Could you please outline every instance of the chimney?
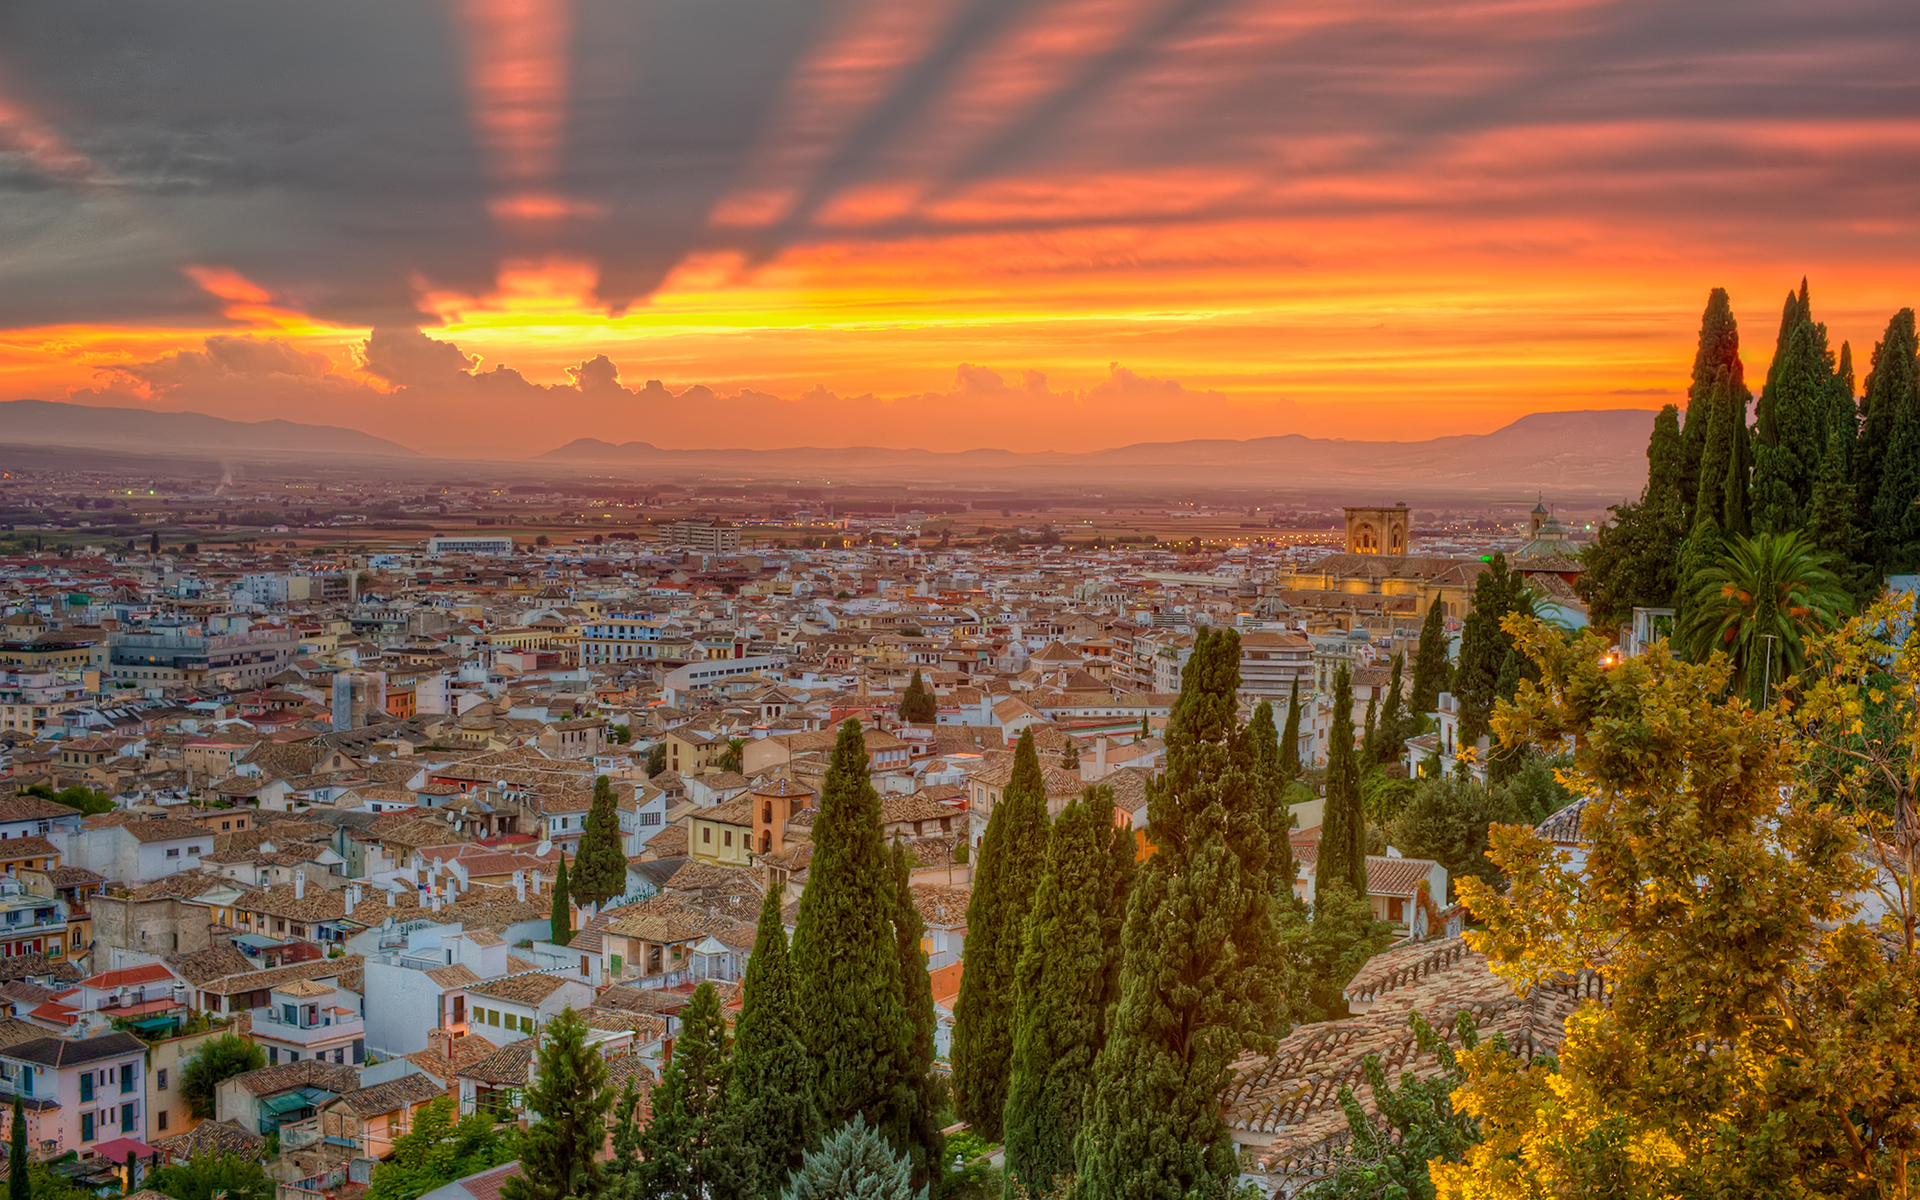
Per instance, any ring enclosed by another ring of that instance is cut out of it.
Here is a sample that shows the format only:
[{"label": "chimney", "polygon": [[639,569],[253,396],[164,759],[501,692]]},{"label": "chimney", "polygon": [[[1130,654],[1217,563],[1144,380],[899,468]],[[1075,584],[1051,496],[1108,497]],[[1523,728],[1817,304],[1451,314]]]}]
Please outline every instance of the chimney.
[{"label": "chimney", "polygon": [[304,900],[306,877],[304,869],[297,869],[294,874],[294,884],[295,900]]},{"label": "chimney", "polygon": [[1107,773],[1108,737],[1103,733],[1096,738],[1095,747],[1094,780],[1096,781],[1105,777]]},{"label": "chimney", "polygon": [[450,1061],[452,1057],[452,1040],[445,1029],[436,1028],[427,1031],[428,1052],[437,1056]]},{"label": "chimney", "polygon": [[441,908],[441,898],[437,894],[432,897],[431,904],[431,911],[436,914],[440,912]]},{"label": "chimney", "polygon": [[387,907],[391,908],[395,907],[395,892],[391,886],[386,891],[386,901]]},{"label": "chimney", "polygon": [[517,869],[513,874],[513,884],[518,902],[525,903],[527,896],[527,888],[526,871]]}]

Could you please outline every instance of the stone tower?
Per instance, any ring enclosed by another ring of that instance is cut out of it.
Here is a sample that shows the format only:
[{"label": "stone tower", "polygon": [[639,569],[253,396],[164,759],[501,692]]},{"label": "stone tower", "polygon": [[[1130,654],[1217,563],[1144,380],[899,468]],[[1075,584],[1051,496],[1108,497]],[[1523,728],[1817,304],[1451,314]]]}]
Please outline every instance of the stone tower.
[{"label": "stone tower", "polygon": [[1410,513],[1406,504],[1402,502],[1390,508],[1378,507],[1348,507],[1344,509],[1346,524],[1346,549],[1347,553],[1403,556],[1408,553],[1410,521]]}]

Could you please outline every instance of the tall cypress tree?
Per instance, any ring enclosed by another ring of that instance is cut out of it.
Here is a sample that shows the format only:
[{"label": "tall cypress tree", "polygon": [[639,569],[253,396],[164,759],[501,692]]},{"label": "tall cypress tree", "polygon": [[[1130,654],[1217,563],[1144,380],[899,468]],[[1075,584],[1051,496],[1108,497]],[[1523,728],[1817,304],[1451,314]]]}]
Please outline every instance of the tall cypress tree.
[{"label": "tall cypress tree", "polygon": [[9,1157],[9,1200],[31,1200],[27,1143],[27,1128],[19,1098],[16,1094],[12,1108]]},{"label": "tall cypress tree", "polygon": [[1460,738],[1470,746],[1490,732],[1490,718],[1498,693],[1500,671],[1512,646],[1512,639],[1501,626],[1507,616],[1531,611],[1531,600],[1522,576],[1509,570],[1504,555],[1497,553],[1475,581],[1472,608],[1463,623],[1461,647],[1453,690],[1460,707]]},{"label": "tall cypress tree", "polygon": [[1915,312],[1910,307],[1895,314],[1874,351],[1865,390],[1866,428],[1862,437],[1862,485],[1857,499],[1867,512],[1864,523],[1875,562],[1883,573],[1910,571],[1920,564],[1920,437],[1920,344],[1917,340]]},{"label": "tall cypress tree", "polygon": [[1717,378],[1724,372],[1736,380],[1742,373],[1739,355],[1738,329],[1725,288],[1713,288],[1703,315],[1689,389],[1685,426],[1682,432],[1674,483],[1687,508],[1685,519],[1689,526],[1693,518],[1692,504],[1700,486],[1702,465],[1714,403],[1712,393]]},{"label": "tall cypress tree", "polygon": [[605,1117],[614,1098],[606,1085],[606,1062],[585,1044],[586,1028],[569,1007],[541,1030],[535,1079],[527,1094],[526,1106],[537,1118],[517,1141],[522,1174],[507,1179],[501,1187],[503,1200],[556,1200],[561,1197],[592,1197],[598,1195],[604,1182],[594,1157],[602,1151],[606,1140]]},{"label": "tall cypress tree", "polygon": [[1837,374],[1825,327],[1812,319],[1804,280],[1799,297],[1791,298],[1783,318],[1782,337],[1760,402],[1753,482],[1753,528],[1759,532],[1785,533],[1801,529],[1807,521],[1815,479],[1826,453],[1828,437],[1833,421]]},{"label": "tall cypress tree", "polygon": [[1279,744],[1279,768],[1286,783],[1298,778],[1303,772],[1299,746],[1301,710],[1299,678],[1297,674],[1292,681],[1286,722]]},{"label": "tall cypress tree", "polygon": [[1404,669],[1404,652],[1393,655],[1385,700],[1381,707],[1376,734],[1374,764],[1387,765],[1399,760],[1406,732],[1403,728],[1402,696]]},{"label": "tall cypress tree", "polygon": [[1367,705],[1362,730],[1361,751],[1357,760],[1357,771],[1363,775],[1375,763],[1379,752],[1378,737],[1378,713],[1379,703],[1377,694],[1370,694]]},{"label": "tall cypress tree", "polygon": [[1290,894],[1295,874],[1290,839],[1292,820],[1286,789],[1295,777],[1288,774],[1275,736],[1271,704],[1263,700],[1255,709],[1243,735],[1248,749],[1258,807],[1269,844],[1269,871],[1276,898]]},{"label": "tall cypress tree", "polygon": [[1330,718],[1328,755],[1322,823],[1316,862],[1317,881],[1346,881],[1357,894],[1366,894],[1364,810],[1359,785],[1359,768],[1354,748],[1351,679],[1349,668],[1343,663],[1336,674]]},{"label": "tall cypress tree", "polygon": [[1074,1143],[1084,1118],[1095,1061],[1105,1039],[1110,980],[1118,969],[1118,942],[1110,933],[1121,921],[1114,909],[1125,905],[1126,879],[1114,879],[1115,870],[1131,875],[1132,857],[1115,858],[1113,844],[1127,840],[1114,824],[1111,789],[1095,785],[1067,807],[1050,831],[1045,869],[1017,971],[1017,1015],[1014,1060],[1004,1125],[1008,1183],[1040,1196],[1075,1172]]},{"label": "tall cypress tree", "polygon": [[627,861],[623,846],[615,793],[608,776],[597,776],[583,835],[576,853],[569,894],[583,903],[600,904],[613,897],[623,895],[627,886]]},{"label": "tall cypress tree", "polygon": [[813,1072],[795,1005],[793,971],[783,922],[784,888],[775,882],[763,901],[753,953],[749,960],[742,985],[740,1015],[736,1021],[731,1084],[728,1094],[728,1118],[745,1146],[751,1172],[752,1196],[777,1196],[807,1149],[817,1141],[821,1127],[813,1092]]},{"label": "tall cypress tree", "polygon": [[901,985],[894,935],[895,900],[891,866],[881,827],[879,798],[872,785],[859,721],[848,720],[841,728],[823,784],[814,828],[810,880],[802,895],[791,956],[799,1021],[816,1071],[816,1092],[824,1127],[833,1128],[860,1113],[904,1151],[908,1137],[897,1121],[911,1055],[912,1030]]},{"label": "tall cypress tree", "polygon": [[1431,603],[1424,620],[1417,648],[1411,700],[1412,711],[1420,715],[1437,710],[1439,693],[1448,690],[1449,672],[1448,640],[1445,633],[1442,600],[1437,595]]},{"label": "tall cypress tree", "polygon": [[573,937],[572,925],[570,884],[565,855],[563,851],[551,899],[552,907],[550,915],[550,940],[556,945],[567,946]]},{"label": "tall cypress tree", "polygon": [[942,1173],[945,1141],[939,1118],[940,1088],[933,1073],[937,1027],[927,955],[922,946],[926,928],[914,901],[911,884],[912,860],[904,845],[897,841],[891,849],[896,908],[895,926],[896,954],[912,1037],[898,1106],[907,1143],[901,1148],[913,1165],[913,1182],[923,1187]]},{"label": "tall cypress tree", "polygon": [[1012,773],[1001,797],[987,820],[968,909],[968,934],[952,1042],[952,1078],[956,1113],[987,1141],[998,1142],[1012,1055],[1014,1015],[1014,972],[1023,943],[1025,926],[1044,861],[1048,820],[1044,782],[1030,730],[1023,733],[1016,748]]},{"label": "tall cypress tree", "polygon": [[652,1118],[638,1135],[639,1163],[636,1178],[638,1195],[654,1200],[716,1200],[721,1197],[751,1200],[757,1193],[751,1190],[752,1166],[738,1128],[725,1120],[730,1059],[724,1020],[712,981],[701,981],[680,1018],[681,1032],[651,1098]]},{"label": "tall cypress tree", "polygon": [[1233,1060],[1246,1050],[1271,1047],[1282,967],[1270,892],[1268,850],[1247,741],[1234,726],[1239,654],[1237,633],[1202,631],[1183,674],[1183,687],[1167,730],[1167,771],[1148,786],[1149,836],[1155,850],[1140,870],[1128,909],[1119,999],[1108,1039],[1096,1061],[1093,1100],[1075,1148],[1081,1194],[1117,1200],[1216,1194],[1238,1175],[1237,1155],[1220,1111]]}]

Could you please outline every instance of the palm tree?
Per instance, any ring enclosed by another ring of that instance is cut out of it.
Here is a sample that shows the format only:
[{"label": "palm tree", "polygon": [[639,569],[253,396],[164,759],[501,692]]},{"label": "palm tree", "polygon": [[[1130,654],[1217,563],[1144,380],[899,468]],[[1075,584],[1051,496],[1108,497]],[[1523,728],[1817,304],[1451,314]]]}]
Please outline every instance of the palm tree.
[{"label": "palm tree", "polygon": [[1852,603],[1825,556],[1797,531],[1736,538],[1716,564],[1696,572],[1684,639],[1691,657],[1700,662],[1716,651],[1724,652],[1734,664],[1729,691],[1757,704],[1765,700],[1769,681],[1776,683],[1804,667],[1804,636],[1833,628]]}]

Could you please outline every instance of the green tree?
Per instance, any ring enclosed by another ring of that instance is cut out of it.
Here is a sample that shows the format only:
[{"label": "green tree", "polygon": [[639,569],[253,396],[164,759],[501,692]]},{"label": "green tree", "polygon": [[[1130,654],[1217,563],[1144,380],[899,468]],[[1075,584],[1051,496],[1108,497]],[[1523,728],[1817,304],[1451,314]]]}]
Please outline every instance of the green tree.
[{"label": "green tree", "polygon": [[1816,476],[1827,448],[1837,376],[1825,326],[1812,319],[1804,281],[1799,297],[1790,297],[1783,319],[1782,336],[1758,408],[1753,486],[1753,528],[1759,532],[1782,533],[1801,529],[1807,521]]},{"label": "green tree", "polygon": [[1285,781],[1290,782],[1299,778],[1304,771],[1300,753],[1300,725],[1301,711],[1299,678],[1296,674],[1291,683],[1288,710],[1285,724],[1279,744],[1279,767]]},{"label": "green tree", "polygon": [[512,1144],[483,1112],[458,1119],[453,1098],[443,1097],[430,1101],[415,1115],[412,1129],[394,1142],[392,1155],[375,1168],[367,1194],[368,1200],[412,1200],[442,1185],[511,1160]]},{"label": "green tree", "polygon": [[1325,1021],[1348,1016],[1343,990],[1366,961],[1393,942],[1398,935],[1394,926],[1375,920],[1371,900],[1356,894],[1347,880],[1320,877],[1310,914],[1298,906],[1282,914],[1280,927],[1297,993],[1291,1004],[1301,1021]]},{"label": "green tree", "polygon": [[[1478,1121],[1454,1110],[1450,1094],[1465,1082],[1452,1047],[1417,1011],[1410,1018],[1420,1050],[1438,1060],[1439,1073],[1425,1079],[1405,1071],[1394,1088],[1377,1054],[1367,1054],[1362,1067],[1374,1104],[1373,1115],[1363,1110],[1350,1086],[1342,1085],[1339,1096],[1351,1138],[1340,1150],[1326,1176],[1299,1194],[1307,1200],[1435,1200],[1429,1166],[1430,1162],[1458,1163],[1478,1140]],[[1455,1024],[1462,1047],[1470,1051],[1480,1045],[1472,1015],[1462,1009]]]},{"label": "green tree", "polygon": [[[1670,605],[1676,584],[1675,560],[1687,530],[1687,513],[1695,507],[1701,449],[1717,446],[1702,429],[1692,431],[1697,435],[1691,444],[1695,457],[1690,467],[1683,469],[1682,434],[1678,426],[1678,410],[1669,404],[1657,415],[1648,450],[1649,479],[1638,500],[1612,506],[1611,516],[1581,553],[1584,570],[1575,587],[1588,606],[1594,623],[1608,630],[1628,625],[1634,607]],[[1725,409],[1716,392],[1690,407],[1689,421],[1709,422],[1709,415]]]},{"label": "green tree", "polygon": [[1017,1013],[1013,1064],[1004,1122],[1006,1169],[1009,1180],[1038,1196],[1075,1173],[1074,1144],[1083,1120],[1096,1059],[1103,1045],[1119,960],[1117,936],[1132,871],[1131,837],[1114,826],[1112,789],[1095,785],[1065,809],[1050,831],[1045,866],[1016,974]]},{"label": "green tree", "polygon": [[1045,785],[1031,731],[1023,732],[1015,750],[1012,775],[987,820],[968,909],[966,960],[956,1007],[952,1046],[953,1088],[956,1113],[984,1138],[999,1142],[1013,1047],[1014,1019],[1014,974],[1023,943],[1027,921],[1044,862],[1048,823]]},{"label": "green tree", "polygon": [[31,1200],[26,1122],[17,1094],[12,1105],[10,1135],[8,1195],[10,1200]]},{"label": "green tree", "polygon": [[906,1140],[903,1146],[918,1183],[938,1178],[944,1170],[944,1139],[940,1114],[944,1099],[944,1083],[934,1075],[938,1022],[932,994],[927,955],[922,945],[927,930],[915,903],[910,879],[914,861],[903,843],[896,841],[891,851],[896,907],[894,922],[896,954],[911,1035],[903,1078],[902,1122]]},{"label": "green tree", "polygon": [[[1264,700],[1255,709],[1244,733],[1258,805],[1269,846],[1268,867],[1275,903],[1289,901],[1296,873],[1291,847],[1292,816],[1289,795],[1292,778],[1287,772],[1284,754],[1274,730],[1272,705]],[[1297,725],[1295,729],[1297,755]]]},{"label": "green tree", "polygon": [[615,791],[608,776],[602,775],[595,779],[593,795],[583,834],[577,849],[570,884],[569,896],[582,903],[600,904],[611,898],[625,894],[627,887],[627,860],[624,851]]},{"label": "green tree", "polygon": [[1511,614],[1531,615],[1533,600],[1521,575],[1510,570],[1503,554],[1496,553],[1475,581],[1471,611],[1464,620],[1459,660],[1452,690],[1460,706],[1459,739],[1469,747],[1488,734],[1494,703],[1502,697],[1499,691],[1500,673],[1514,645],[1501,624]]},{"label": "green tree", "polygon": [[829,1136],[819,1148],[808,1152],[783,1195],[782,1200],[926,1200],[928,1188],[913,1188],[911,1165],[896,1152],[879,1130],[869,1128],[858,1113]]},{"label": "green tree", "polygon": [[738,737],[729,737],[726,749],[716,758],[714,764],[717,771],[738,773],[743,770],[743,759],[746,739]]},{"label": "green tree", "polygon": [[666,770],[667,760],[667,747],[663,741],[656,743],[649,748],[646,761],[646,771],[649,779],[657,776]]},{"label": "green tree", "polygon": [[205,1120],[214,1118],[216,1108],[216,1092],[219,1084],[236,1075],[267,1066],[264,1052],[257,1044],[230,1033],[207,1040],[179,1072],[179,1090],[194,1118]]},{"label": "green tree", "polygon": [[743,1131],[726,1119],[731,1056],[719,999],[711,981],[702,980],[680,1018],[680,1033],[651,1098],[652,1120],[638,1132],[639,1166],[633,1173],[639,1195],[656,1200],[707,1200],[711,1197],[751,1197],[752,1163],[748,1163]]},{"label": "green tree", "polygon": [[1235,725],[1240,647],[1235,631],[1202,630],[1195,643],[1167,731],[1167,770],[1148,786],[1149,838],[1155,850],[1140,869],[1128,908],[1119,991],[1106,1042],[1096,1061],[1092,1101],[1077,1142],[1078,1186],[1085,1194],[1116,1200],[1220,1194],[1238,1174],[1236,1151],[1221,1114],[1221,1101],[1239,1054],[1272,1046],[1284,967],[1273,909],[1269,847],[1247,740]]},{"label": "green tree", "polygon": [[1913,308],[1895,314],[1874,351],[1864,397],[1864,422],[1856,499],[1863,509],[1862,524],[1875,562],[1882,572],[1908,572],[1920,565],[1920,351]]},{"label": "green tree", "polygon": [[1718,563],[1695,576],[1688,626],[1681,631],[1696,662],[1716,651],[1725,652],[1731,663],[1730,687],[1756,705],[1762,703],[1783,679],[1803,668],[1806,635],[1835,628],[1852,603],[1823,557],[1797,532],[1738,539]]},{"label": "green tree", "polygon": [[1732,313],[1729,295],[1724,288],[1713,288],[1702,319],[1688,393],[1685,427],[1682,431],[1674,483],[1687,508],[1683,515],[1683,528],[1689,528],[1696,516],[1692,506],[1701,484],[1702,462],[1707,446],[1707,435],[1716,403],[1713,394],[1718,382],[1743,379],[1737,323]]},{"label": "green tree", "polygon": [[114,811],[116,807],[109,796],[77,784],[56,791],[45,785],[32,785],[22,790],[22,794],[34,796],[74,809],[88,815],[97,815]]},{"label": "green tree", "polygon": [[1353,744],[1352,699],[1349,667],[1343,663],[1336,672],[1330,719],[1324,807],[1315,871],[1317,880],[1324,886],[1329,881],[1343,881],[1357,895],[1366,896],[1364,807],[1360,786],[1360,773]]},{"label": "green tree", "polygon": [[1422,778],[1415,783],[1412,798],[1387,832],[1392,845],[1411,857],[1432,859],[1444,866],[1456,890],[1463,879],[1471,876],[1498,885],[1499,873],[1488,854],[1492,826],[1520,819],[1506,804],[1505,793],[1495,795],[1498,790],[1479,783],[1462,771],[1448,776]]},{"label": "green tree", "polygon": [[1411,708],[1414,713],[1431,713],[1437,708],[1439,694],[1448,689],[1450,670],[1448,642],[1444,625],[1443,602],[1437,595],[1430,605],[1424,620],[1416,652],[1415,669],[1411,698]]},{"label": "green tree", "polygon": [[541,1029],[534,1080],[526,1095],[526,1108],[537,1117],[517,1141],[522,1174],[506,1180],[502,1187],[502,1200],[560,1200],[598,1196],[604,1183],[595,1158],[606,1142],[606,1116],[614,1098],[606,1087],[607,1067],[600,1055],[585,1044],[586,1029],[570,1006]]},{"label": "green tree", "polygon": [[746,1144],[753,1171],[754,1196],[776,1196],[819,1133],[820,1121],[813,1093],[813,1074],[795,1005],[793,971],[783,922],[784,888],[777,882],[768,891],[761,910],[757,935],[742,985],[740,1017],[736,1020],[732,1080],[728,1095],[729,1117]]},{"label": "green tree", "polygon": [[938,700],[925,684],[920,670],[914,669],[898,709],[898,715],[902,721],[923,724],[936,722],[938,715]]},{"label": "green tree", "polygon": [[573,937],[572,924],[570,884],[565,856],[563,851],[557,873],[554,890],[551,899],[550,928],[550,939],[555,945],[564,946],[569,944]]},{"label": "green tree", "polygon": [[1408,733],[1403,708],[1403,693],[1404,653],[1397,653],[1391,660],[1390,675],[1384,702],[1381,706],[1375,737],[1373,760],[1367,765],[1390,765],[1400,759]]},{"label": "green tree", "polygon": [[[1503,893],[1469,879],[1462,891],[1485,932],[1467,935],[1498,974],[1522,992],[1551,979],[1604,969],[1608,1002],[1584,1000],[1570,1018],[1558,1060],[1527,1063],[1489,1044],[1459,1055],[1468,1083],[1454,1095],[1460,1112],[1480,1120],[1482,1139],[1459,1164],[1433,1167],[1438,1197],[1457,1200],[1549,1195],[1780,1197],[1906,1195],[1907,1163],[1919,1141],[1920,966],[1912,948],[1911,890],[1880,887],[1894,919],[1861,909],[1880,851],[1860,837],[1863,823],[1799,777],[1809,744],[1781,710],[1712,702],[1729,684],[1726,662],[1681,663],[1660,647],[1620,663],[1602,662],[1603,645],[1590,635],[1569,643],[1544,627],[1515,625],[1543,680],[1495,718],[1503,741],[1573,746],[1572,786],[1588,799],[1581,832],[1588,851],[1577,868],[1529,829],[1502,828],[1492,854],[1510,882]],[[1814,683],[1803,706],[1850,728],[1861,699],[1858,669],[1883,659],[1869,650],[1852,659],[1850,676]],[[1896,849],[1888,881],[1913,872]]]},{"label": "green tree", "polygon": [[145,1187],[178,1200],[212,1200],[228,1198],[232,1200],[267,1200],[275,1194],[275,1184],[266,1174],[259,1161],[231,1154],[197,1156],[185,1163],[167,1165],[151,1172],[145,1181]]},{"label": "green tree", "polygon": [[1070,735],[1066,735],[1060,761],[1060,769],[1066,771],[1078,771],[1080,765],[1077,745],[1077,741]]},{"label": "green tree", "polygon": [[1378,693],[1369,694],[1361,735],[1360,749],[1355,761],[1356,775],[1362,775],[1375,764],[1379,750],[1378,745],[1378,720],[1379,700]]},{"label": "green tree", "polygon": [[913,1031],[901,985],[894,931],[895,897],[890,863],[881,828],[879,799],[869,779],[868,759],[858,721],[844,722],[829,762],[814,826],[810,880],[801,898],[792,952],[799,1019],[816,1072],[816,1092],[823,1121],[831,1127],[861,1115],[897,1146],[906,1147]]}]

